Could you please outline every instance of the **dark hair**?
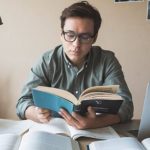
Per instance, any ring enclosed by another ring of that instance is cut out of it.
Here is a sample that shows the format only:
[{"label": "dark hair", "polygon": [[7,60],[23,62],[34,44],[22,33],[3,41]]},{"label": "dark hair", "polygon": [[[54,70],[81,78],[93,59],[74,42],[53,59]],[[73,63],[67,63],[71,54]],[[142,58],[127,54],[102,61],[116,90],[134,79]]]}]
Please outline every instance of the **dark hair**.
[{"label": "dark hair", "polygon": [[64,28],[65,20],[70,17],[75,17],[88,18],[93,20],[94,24],[94,35],[96,35],[97,34],[99,29],[101,25],[102,20],[99,12],[96,8],[91,5],[86,1],[83,1],[75,3],[70,6],[66,8],[62,11],[62,15],[60,17],[61,22],[61,26],[62,30]]}]

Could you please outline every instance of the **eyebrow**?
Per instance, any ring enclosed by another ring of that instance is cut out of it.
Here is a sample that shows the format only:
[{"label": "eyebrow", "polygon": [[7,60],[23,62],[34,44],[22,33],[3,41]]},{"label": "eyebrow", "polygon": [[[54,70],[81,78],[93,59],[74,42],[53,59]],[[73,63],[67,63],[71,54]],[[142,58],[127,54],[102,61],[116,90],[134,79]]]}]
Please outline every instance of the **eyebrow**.
[{"label": "eyebrow", "polygon": [[90,32],[86,32],[78,33],[72,30],[67,30],[63,32],[71,32],[79,35],[84,34],[92,35],[92,33]]}]

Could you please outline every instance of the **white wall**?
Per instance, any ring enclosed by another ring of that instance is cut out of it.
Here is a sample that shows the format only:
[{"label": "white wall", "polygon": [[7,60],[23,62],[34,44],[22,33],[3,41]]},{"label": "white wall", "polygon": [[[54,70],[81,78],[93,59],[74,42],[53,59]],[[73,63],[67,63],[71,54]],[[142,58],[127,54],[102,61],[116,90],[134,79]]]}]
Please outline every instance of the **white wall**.
[{"label": "white wall", "polygon": [[[0,0],[0,16],[2,17],[4,24],[0,28],[0,104],[0,118],[17,118],[15,111],[16,102],[19,97],[20,92],[25,80],[26,80],[29,70],[32,65],[40,55],[45,51],[52,48],[58,44],[60,44],[60,22],[59,18],[62,10],[76,0],[54,0],[56,1],[48,0]],[[96,45],[101,45],[104,49],[108,49],[114,51],[123,68],[126,80],[133,96],[133,100],[135,108],[134,118],[140,118],[146,86],[147,83],[150,79],[150,65],[149,61],[150,57],[150,41],[149,43],[150,35],[150,21],[146,21],[147,0],[143,2],[118,3],[116,4],[111,0],[89,0],[89,2],[98,8],[101,14],[103,21],[102,25]]]}]

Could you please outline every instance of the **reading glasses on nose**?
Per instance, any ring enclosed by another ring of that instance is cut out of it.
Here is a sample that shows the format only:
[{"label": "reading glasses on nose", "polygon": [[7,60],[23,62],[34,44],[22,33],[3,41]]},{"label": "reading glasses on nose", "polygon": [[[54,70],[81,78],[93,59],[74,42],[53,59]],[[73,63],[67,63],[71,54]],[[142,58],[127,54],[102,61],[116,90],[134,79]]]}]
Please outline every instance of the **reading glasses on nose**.
[{"label": "reading glasses on nose", "polygon": [[78,40],[82,43],[88,43],[92,41],[95,36],[96,35],[92,35],[89,33],[79,33],[81,34],[76,33],[73,31],[65,31],[67,32],[63,31],[62,32],[62,33],[64,37],[65,41],[70,42],[74,42],[78,37]]}]

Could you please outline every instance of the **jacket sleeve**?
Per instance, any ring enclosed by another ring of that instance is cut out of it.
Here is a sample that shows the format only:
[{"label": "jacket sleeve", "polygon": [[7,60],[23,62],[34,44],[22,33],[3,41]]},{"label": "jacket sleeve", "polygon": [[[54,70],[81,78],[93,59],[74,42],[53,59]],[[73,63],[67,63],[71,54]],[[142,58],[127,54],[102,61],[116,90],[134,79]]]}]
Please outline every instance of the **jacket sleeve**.
[{"label": "jacket sleeve", "polygon": [[120,64],[114,54],[115,53],[110,53],[110,55],[106,58],[105,59],[105,69],[106,67],[105,73],[105,77],[104,84],[107,85],[119,85],[119,89],[117,93],[118,94],[123,97],[124,100],[120,108],[118,113],[120,117],[122,123],[123,122],[130,120],[133,116],[133,107],[132,96],[130,92],[126,82],[124,76],[121,65]]},{"label": "jacket sleeve", "polygon": [[49,86],[50,84],[49,77],[48,79],[49,75],[50,71],[49,71],[47,66],[48,62],[47,63],[48,57],[47,59],[48,55],[43,55],[31,69],[29,75],[28,79],[24,86],[23,87],[20,98],[19,99],[16,105],[16,112],[19,118],[22,119],[26,119],[25,116],[25,112],[28,107],[34,105],[32,97],[32,88],[39,86],[37,85],[42,85]]}]

